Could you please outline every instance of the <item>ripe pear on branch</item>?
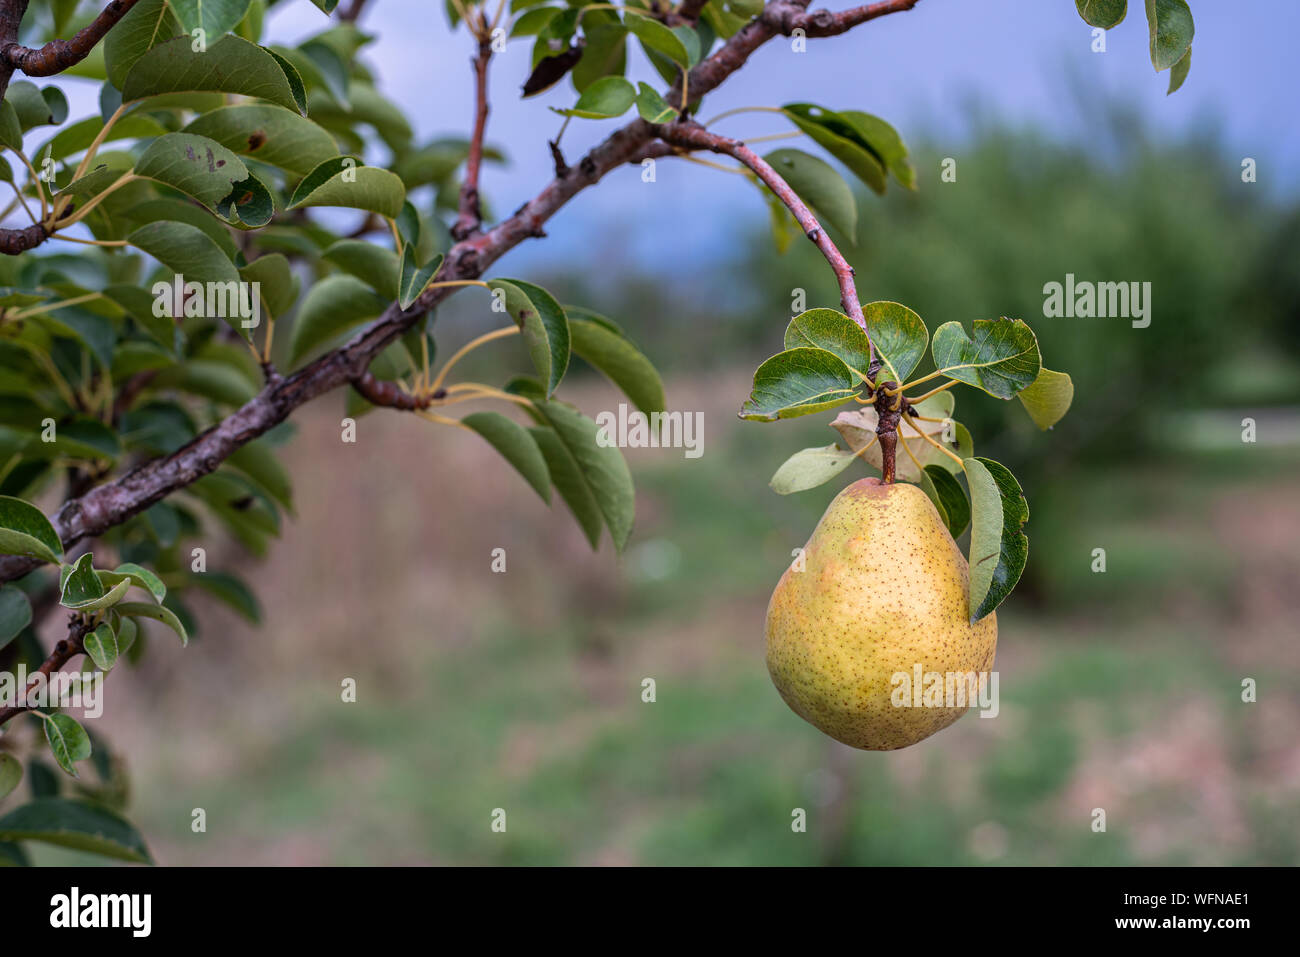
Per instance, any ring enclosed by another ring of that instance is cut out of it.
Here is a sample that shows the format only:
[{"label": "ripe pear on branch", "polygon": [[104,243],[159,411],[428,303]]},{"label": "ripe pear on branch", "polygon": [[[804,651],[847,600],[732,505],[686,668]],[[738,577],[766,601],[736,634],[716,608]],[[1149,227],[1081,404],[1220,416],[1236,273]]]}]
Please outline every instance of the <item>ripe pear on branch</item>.
[{"label": "ripe pear on branch", "polygon": [[[1039,428],[1050,428],[1064,415],[1074,392],[1069,376],[1044,368],[1034,332],[1021,319],[976,320],[971,334],[958,322],[944,323],[931,338],[918,314],[897,302],[862,304],[860,321],[830,309],[811,309],[793,318],[785,333],[785,350],[760,365],[741,417],[766,422],[857,403],[830,422],[847,445],[805,449],[788,459],[772,478],[772,488],[784,495],[822,485],[861,459],[881,475],[855,482],[837,496],[771,596],[766,621],[767,664],[774,684],[793,711],[839,741],[866,750],[891,750],[914,744],[956,721],[989,680],[997,642],[996,606],[1010,593],[1025,566],[1028,543],[1021,529],[1029,511],[1018,483],[1004,465],[974,455],[971,433],[953,419],[953,387],[967,384],[999,399],[1019,398]],[[935,371],[910,379],[926,351],[927,339]],[[970,525],[970,562],[954,542]],[[917,680],[927,687],[923,695],[909,693]],[[936,675],[944,693],[932,695]]]},{"label": "ripe pear on branch", "polygon": [[776,688],[793,711],[836,740],[863,750],[892,750],[913,744],[956,722],[966,708],[895,707],[896,675],[910,681],[918,664],[923,674],[987,674],[993,664],[998,634],[995,613],[972,624],[968,617],[969,583],[966,561],[929,498],[916,486],[865,478],[844,489],[829,506],[797,561],[783,575],[771,598],[766,619],[767,665]]}]

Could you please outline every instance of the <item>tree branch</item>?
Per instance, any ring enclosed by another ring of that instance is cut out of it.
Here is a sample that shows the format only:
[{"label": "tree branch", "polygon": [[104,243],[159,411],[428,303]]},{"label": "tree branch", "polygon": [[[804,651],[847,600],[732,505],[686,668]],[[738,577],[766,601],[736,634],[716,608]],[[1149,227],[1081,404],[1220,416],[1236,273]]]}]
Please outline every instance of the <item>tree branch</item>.
[{"label": "tree branch", "polygon": [[[792,213],[807,237],[818,247],[835,274],[841,295],[841,304],[848,315],[866,331],[866,323],[856,291],[853,268],[840,252],[813,214],[789,185],[768,163],[742,143],[710,132],[694,122],[680,121],[656,127],[656,133],[666,143],[691,149],[703,149],[735,158],[755,173]],[[870,358],[875,359],[873,344]]]},{"label": "tree branch", "polygon": [[796,29],[801,29],[809,38],[826,37],[842,34],[858,25],[889,14],[910,11],[920,0],[883,0],[878,2],[838,12],[822,9],[811,12],[792,13],[773,4],[765,8],[761,18],[779,33],[789,36]]},{"label": "tree branch", "polygon": [[[579,193],[618,166],[653,154],[656,129],[638,118],[619,129],[585,155],[576,165],[549,182],[536,196],[491,230],[457,242],[450,250],[434,282],[407,310],[394,303],[348,342],[287,377],[271,372],[263,389],[245,405],[172,454],[145,462],[130,472],[64,504],[51,521],[65,547],[100,534],[213,471],[233,452],[283,421],[293,410],[315,397],[363,378],[370,362],[386,346],[459,287],[437,286],[436,281],[478,278],[491,264],[523,241],[542,234],[543,224]],[[751,54],[780,30],[776,25],[801,14],[809,0],[774,0],[765,10],[689,73],[689,88],[696,97],[709,93],[743,65]],[[40,565],[36,560],[19,556],[0,556],[0,582],[18,579]],[[4,36],[8,8],[0,1],[0,39]],[[675,84],[676,99],[680,99],[680,86]]]},{"label": "tree branch", "polygon": [[366,4],[366,0],[352,0],[351,6],[346,9],[339,8],[339,19],[343,22],[354,23],[358,20],[362,13]]},{"label": "tree branch", "polygon": [[111,28],[136,4],[138,0],[110,0],[106,7],[89,25],[78,32],[71,40],[55,39],[38,49],[27,48],[16,42],[16,36],[5,38],[6,42],[0,50],[0,59],[10,69],[18,69],[29,76],[49,76],[60,72],[83,60]]},{"label": "tree branch", "polygon": [[458,219],[449,231],[454,239],[461,240],[472,236],[481,226],[481,211],[478,186],[483,154],[484,135],[489,108],[487,89],[488,67],[492,53],[490,32],[484,22],[479,32],[478,52],[473,61],[475,76],[476,108],[474,125],[467,156],[465,177],[460,189]]},{"label": "tree branch", "polygon": [[[79,614],[74,614],[69,625],[69,637],[58,642],[54,649],[32,677],[25,689],[25,696],[29,699],[38,684],[37,675],[43,676],[42,681],[47,683],[52,673],[63,667],[66,663],[84,651],[84,640],[90,629],[88,619]],[[32,710],[31,706],[21,706],[16,703],[0,710],[0,726],[19,715]]]},{"label": "tree branch", "polygon": [[427,408],[435,397],[434,395],[418,395],[402,391],[395,383],[378,379],[371,372],[367,371],[352,381],[353,388],[372,405],[410,411]]}]

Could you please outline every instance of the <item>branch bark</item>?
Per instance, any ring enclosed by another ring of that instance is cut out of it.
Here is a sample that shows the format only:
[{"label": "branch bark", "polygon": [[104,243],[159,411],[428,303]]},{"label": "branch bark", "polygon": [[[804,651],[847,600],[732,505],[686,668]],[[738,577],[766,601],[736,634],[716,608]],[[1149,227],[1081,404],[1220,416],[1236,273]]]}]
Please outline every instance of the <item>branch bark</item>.
[{"label": "branch bark", "polygon": [[825,9],[794,14],[789,11],[777,9],[777,5],[769,5],[763,12],[762,19],[783,35],[791,35],[795,29],[801,29],[808,38],[828,37],[841,34],[863,23],[890,14],[909,11],[921,0],[882,0],[882,1],[837,12]]},{"label": "branch bark", "polygon": [[487,90],[488,68],[492,53],[490,32],[484,23],[479,33],[478,52],[473,61],[475,76],[476,106],[474,126],[468,149],[465,178],[461,186],[459,198],[458,218],[450,231],[453,238],[459,240],[466,239],[479,230],[482,218],[478,186],[483,154],[484,137],[489,107]]},{"label": "branch bark", "polygon": [[[25,689],[25,695],[29,698],[38,684],[36,674],[42,675],[45,683],[55,671],[60,670],[69,660],[84,652],[84,639],[90,630],[88,621],[82,615],[74,615],[69,627],[69,637],[58,642],[53,650],[29,681]],[[31,710],[29,706],[20,706],[16,704],[0,709],[0,727],[15,717]]]},{"label": "branch bark", "polygon": [[[656,133],[664,142],[693,149],[703,149],[735,158],[755,173],[794,215],[808,239],[814,242],[833,270],[841,292],[841,304],[846,312],[865,332],[866,323],[856,291],[853,268],[847,261],[813,214],[784,179],[763,159],[739,141],[718,135],[693,122],[680,121],[656,127]],[[870,358],[875,359],[873,344]]]},{"label": "branch bark", "polygon": [[[49,76],[60,72],[82,61],[110,29],[130,11],[139,0],[110,0],[106,7],[89,25],[78,32],[71,40],[55,39],[36,50],[16,43],[17,32],[11,37],[6,36],[4,44],[0,49],[0,58],[9,70],[18,69],[29,76]],[[24,8],[27,2],[20,2]]]},{"label": "branch bark", "polygon": [[[295,409],[319,395],[364,378],[371,359],[437,304],[461,287],[431,286],[405,311],[395,302],[348,342],[285,378],[271,370],[264,388],[244,406],[172,454],[145,462],[125,475],[64,504],[51,521],[65,547],[100,534],[216,469],[229,455],[283,421]],[[578,164],[551,180],[536,196],[491,230],[455,243],[434,281],[478,278],[496,260],[523,241],[543,234],[543,225],[563,206],[614,168],[655,153],[656,128],[639,118],[618,129],[584,156]],[[694,95],[705,95],[742,67],[752,53],[780,30],[780,25],[802,14],[809,0],[777,0],[689,73],[689,87]],[[15,580],[39,566],[39,562],[18,555],[0,557],[0,581]],[[11,8],[0,1],[0,40],[4,37]],[[674,86],[675,99],[680,100],[680,84]],[[9,0],[25,9],[25,0]]]}]

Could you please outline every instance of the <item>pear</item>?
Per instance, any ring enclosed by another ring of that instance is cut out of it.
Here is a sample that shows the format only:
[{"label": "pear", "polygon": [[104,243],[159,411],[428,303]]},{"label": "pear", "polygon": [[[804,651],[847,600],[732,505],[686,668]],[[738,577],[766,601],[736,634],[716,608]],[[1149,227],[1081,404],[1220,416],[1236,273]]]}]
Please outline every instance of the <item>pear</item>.
[{"label": "pear", "polygon": [[865,478],[844,489],[829,506],[801,555],[782,576],[771,598],[766,618],[767,666],[777,690],[795,713],[838,741],[864,750],[890,750],[910,746],[954,723],[968,709],[945,706],[963,700],[940,693],[923,699],[921,687],[913,690],[918,674],[987,674],[994,661],[997,633],[996,616],[991,614],[971,625],[968,607],[969,579],[967,562],[926,494],[914,484],[882,484],[878,478]]}]

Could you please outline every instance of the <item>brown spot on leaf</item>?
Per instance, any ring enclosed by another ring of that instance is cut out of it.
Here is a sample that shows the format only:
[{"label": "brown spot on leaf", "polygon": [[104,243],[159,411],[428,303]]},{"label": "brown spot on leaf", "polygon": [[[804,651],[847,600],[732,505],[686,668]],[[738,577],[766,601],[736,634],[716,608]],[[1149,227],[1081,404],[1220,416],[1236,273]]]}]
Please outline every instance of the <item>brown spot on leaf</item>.
[{"label": "brown spot on leaf", "polygon": [[264,130],[259,129],[253,132],[248,138],[248,146],[250,151],[255,151],[265,144],[267,140],[267,135]]}]

